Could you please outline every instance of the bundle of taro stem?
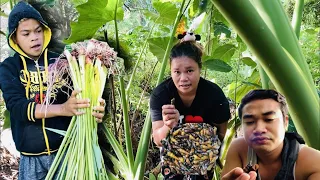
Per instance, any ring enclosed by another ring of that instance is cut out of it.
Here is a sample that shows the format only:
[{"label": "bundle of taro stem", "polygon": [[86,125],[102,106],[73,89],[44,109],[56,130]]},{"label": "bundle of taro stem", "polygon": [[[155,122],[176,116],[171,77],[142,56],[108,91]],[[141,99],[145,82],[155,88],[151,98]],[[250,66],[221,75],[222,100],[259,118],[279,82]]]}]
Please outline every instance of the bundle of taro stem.
[{"label": "bundle of taro stem", "polygon": [[[97,131],[97,123],[92,115],[92,109],[99,104],[98,100],[102,95],[108,74],[115,72],[115,61],[117,57],[116,53],[107,43],[91,39],[91,40],[76,43],[71,45],[71,52],[66,49],[61,57],[57,59],[55,63],[49,67],[48,84],[47,97],[51,97],[53,84],[60,81],[65,78],[66,74],[70,76],[72,81],[69,85],[74,90],[78,89],[82,91],[77,96],[77,98],[85,99],[89,99],[91,107],[89,108],[81,109],[86,112],[83,115],[73,116],[64,138],[53,163],[47,175],[46,179],[56,179],[79,180],[83,179],[87,180],[100,179],[108,179],[101,151],[98,144]],[[48,99],[46,99],[47,104],[50,104]]]},{"label": "bundle of taro stem", "polygon": [[216,133],[216,127],[212,127],[211,125],[204,123],[188,123],[179,125],[170,131],[166,139],[161,140],[163,147],[161,152],[162,158],[162,163],[163,167],[169,167],[171,171],[175,174],[194,175],[207,175],[207,171],[212,170],[218,157],[219,150],[221,143]]}]

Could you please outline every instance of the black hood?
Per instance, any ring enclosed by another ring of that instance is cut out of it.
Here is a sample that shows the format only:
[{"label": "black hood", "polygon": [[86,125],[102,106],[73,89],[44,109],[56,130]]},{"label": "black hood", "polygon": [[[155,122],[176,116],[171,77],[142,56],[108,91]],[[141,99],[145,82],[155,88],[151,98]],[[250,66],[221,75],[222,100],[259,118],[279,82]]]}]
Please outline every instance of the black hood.
[{"label": "black hood", "polygon": [[32,18],[37,20],[42,23],[42,24],[47,26],[47,24],[43,19],[39,12],[29,4],[23,1],[21,1],[15,5],[10,14],[9,17],[8,24],[9,32],[10,36],[15,30],[18,26],[20,20],[24,18]]},{"label": "black hood", "polygon": [[44,27],[44,35],[43,50],[47,47],[50,41],[52,33],[51,34],[51,29],[48,27],[47,22],[45,22],[39,12],[29,4],[27,2],[21,1],[20,2],[16,4],[12,10],[9,15],[8,26],[9,31],[8,42],[10,47],[21,55],[28,57],[12,39],[13,34],[16,30],[19,24],[20,20],[24,19],[25,18],[31,18],[36,20],[40,22]]}]

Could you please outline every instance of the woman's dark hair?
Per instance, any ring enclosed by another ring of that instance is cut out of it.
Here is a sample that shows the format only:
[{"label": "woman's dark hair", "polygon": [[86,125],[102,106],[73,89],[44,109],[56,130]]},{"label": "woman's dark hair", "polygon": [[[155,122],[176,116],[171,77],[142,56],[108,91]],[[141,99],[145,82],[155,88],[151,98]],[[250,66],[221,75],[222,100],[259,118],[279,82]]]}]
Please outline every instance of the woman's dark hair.
[{"label": "woman's dark hair", "polygon": [[280,104],[280,108],[284,118],[288,113],[288,109],[286,99],[283,95],[278,92],[274,90],[256,89],[258,90],[253,90],[248,93],[242,98],[241,103],[238,109],[238,114],[241,120],[242,116],[242,111],[244,106],[252,101],[257,100],[269,99],[273,99],[274,100]]},{"label": "woman's dark hair", "polygon": [[172,61],[172,59],[179,57],[183,57],[184,56],[193,59],[199,66],[200,69],[202,66],[201,58],[203,53],[202,50],[201,46],[196,43],[198,42],[192,41],[185,41],[177,43],[171,50],[170,59],[170,65]]}]

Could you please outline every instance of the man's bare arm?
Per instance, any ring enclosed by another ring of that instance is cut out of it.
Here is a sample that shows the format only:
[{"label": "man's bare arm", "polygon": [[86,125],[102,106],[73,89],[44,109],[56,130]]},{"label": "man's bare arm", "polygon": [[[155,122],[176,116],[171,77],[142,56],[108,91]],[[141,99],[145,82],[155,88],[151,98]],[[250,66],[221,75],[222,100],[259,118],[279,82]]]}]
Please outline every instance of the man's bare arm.
[{"label": "man's bare arm", "polygon": [[[221,176],[223,176],[234,169],[234,168],[238,167],[242,168],[243,165],[241,157],[240,152],[247,151],[247,147],[243,145],[247,144],[243,138],[237,138],[239,139],[235,139],[232,141],[227,153],[226,157],[226,161],[223,169],[221,173]],[[242,147],[242,151],[241,149]],[[244,148],[246,149],[243,149]]]},{"label": "man's bare arm", "polygon": [[309,147],[303,147],[300,151],[296,163],[295,176],[299,179],[318,180],[320,179],[320,168],[319,164],[320,160],[320,151],[314,149]]}]

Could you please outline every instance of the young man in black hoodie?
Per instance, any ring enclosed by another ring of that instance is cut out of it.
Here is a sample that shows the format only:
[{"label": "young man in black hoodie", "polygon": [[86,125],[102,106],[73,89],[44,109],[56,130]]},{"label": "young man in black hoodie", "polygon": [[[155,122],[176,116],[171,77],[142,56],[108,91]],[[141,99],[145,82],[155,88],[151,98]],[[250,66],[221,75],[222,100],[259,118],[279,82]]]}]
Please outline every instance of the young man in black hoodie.
[{"label": "young man in black hoodie", "polygon": [[[303,144],[304,140],[296,133],[285,132],[288,126],[288,111],[285,97],[273,90],[253,90],[246,95],[242,100],[238,110],[238,114],[242,121],[244,136],[233,140],[228,151],[225,165],[221,174],[223,180],[250,180],[259,179],[266,180],[270,179],[281,180],[320,180],[320,152]],[[243,167],[247,167],[248,172],[244,172]],[[249,168],[251,166],[254,168]]]},{"label": "young man in black hoodie", "polygon": [[[42,107],[46,95],[47,83],[48,67],[59,55],[52,52],[48,51],[47,47],[51,38],[51,31],[39,13],[32,6],[25,2],[20,1],[12,10],[9,16],[9,31],[8,42],[11,48],[16,51],[13,57],[9,57],[0,64],[0,85],[7,108],[10,113],[11,127],[14,141],[17,149],[21,154],[19,169],[19,179],[25,179],[29,180],[40,179],[44,179],[48,171],[58,149],[64,137],[46,129],[46,127],[56,129],[67,130],[69,124],[72,116],[83,114],[78,109],[90,107],[90,102],[86,99],[77,99],[76,96],[80,91],[75,89],[72,93],[63,85],[67,83],[68,79],[63,82],[59,82],[54,85],[56,90],[53,104],[47,106],[46,108]],[[99,106],[94,108],[99,112],[93,114],[100,122],[104,114],[104,106]],[[65,91],[70,92],[68,97]],[[101,100],[103,105],[105,100]]]}]

